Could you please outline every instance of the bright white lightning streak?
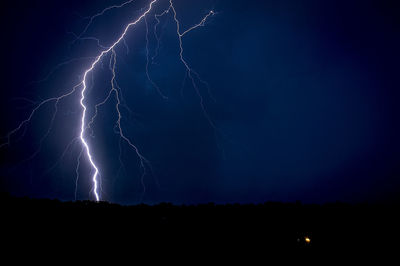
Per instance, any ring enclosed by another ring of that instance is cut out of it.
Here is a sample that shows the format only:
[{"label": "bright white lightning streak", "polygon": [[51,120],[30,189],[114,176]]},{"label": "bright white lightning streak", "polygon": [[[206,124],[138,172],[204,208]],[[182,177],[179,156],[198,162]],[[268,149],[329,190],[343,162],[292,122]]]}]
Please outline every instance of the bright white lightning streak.
[{"label": "bright white lightning streak", "polygon": [[[91,153],[90,148],[84,136],[85,131],[86,119],[86,114],[87,108],[84,103],[85,97],[85,92],[87,87],[86,84],[86,79],[87,75],[91,72],[103,56],[112,50],[116,45],[120,43],[125,36],[129,28],[133,25],[135,25],[143,19],[151,10],[154,4],[158,0],[153,0],[150,4],[148,9],[138,18],[133,22],[129,23],[125,28],[121,36],[107,49],[102,51],[100,54],[92,64],[91,67],[84,72],[83,79],[81,83],[83,87],[81,91],[81,98],[80,103],[83,109],[81,120],[81,127],[80,138],[82,143],[85,148],[87,156],[91,165],[94,170],[94,173],[92,179],[94,185],[93,190],[95,195],[96,201],[100,201],[100,197],[98,191],[98,180],[99,170],[93,159],[93,157]],[[121,137],[128,142],[128,144],[135,148],[137,152],[137,147],[133,145],[122,133]],[[120,127],[120,116],[118,120],[118,124]]]}]

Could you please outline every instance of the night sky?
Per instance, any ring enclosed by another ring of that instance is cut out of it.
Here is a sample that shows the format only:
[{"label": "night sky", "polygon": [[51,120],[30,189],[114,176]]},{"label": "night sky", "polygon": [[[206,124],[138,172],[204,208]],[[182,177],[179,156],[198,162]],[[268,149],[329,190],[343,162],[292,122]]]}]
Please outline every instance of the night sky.
[{"label": "night sky", "polygon": [[[185,68],[179,60],[179,46],[172,14],[162,17],[157,33],[161,38],[159,54],[149,66],[149,74],[169,100],[163,100],[146,77],[146,29],[143,21],[128,31],[125,46],[122,42],[115,50],[117,54],[116,79],[123,92],[122,125],[126,134],[152,164],[154,174],[145,176],[145,194],[141,182],[141,169],[135,152],[119,138],[115,131],[116,115],[114,98],[100,108],[93,127],[93,137],[87,134],[96,162],[100,168],[102,183],[101,199],[122,204],[170,202],[180,204],[215,202],[257,203],[271,201],[320,203],[337,201],[354,202],[399,202],[400,182],[400,131],[399,114],[400,10],[396,1],[292,0],[174,0],[175,5],[183,30],[197,24],[211,9],[217,13],[206,21],[205,25],[185,35],[183,41],[185,58],[209,86],[198,83],[206,114],[202,110],[199,97],[187,78],[184,84]],[[29,116],[30,112],[40,101],[66,93],[79,83],[84,72],[101,50],[92,39],[74,41],[74,34],[82,32],[90,16],[110,5],[123,3],[115,0],[89,1],[37,1],[9,1],[2,5],[0,19],[2,24],[1,53],[2,59],[0,101],[0,129],[1,143],[7,142],[6,134]],[[54,122],[46,138],[54,110],[54,104],[46,104],[35,114],[30,123],[11,137],[11,144],[0,149],[0,190],[12,195],[67,200],[75,200],[76,169],[81,147],[79,141],[70,143],[79,133],[81,110],[77,93],[60,102]],[[127,23],[141,14],[151,1],[139,0],[120,9],[115,9],[96,19],[83,37],[97,37],[103,46],[109,46],[119,37]],[[108,68],[110,57],[106,56],[88,79],[90,85],[87,94],[88,112],[93,115],[94,105],[102,101],[109,91],[111,74]],[[83,154],[80,162],[77,195],[78,200],[93,199],[90,166]],[[156,44],[153,29],[155,21],[153,12],[148,16],[150,56],[154,55]],[[168,1],[160,0],[155,9],[158,13],[168,6]],[[215,130],[207,119],[207,114],[215,125]]]}]

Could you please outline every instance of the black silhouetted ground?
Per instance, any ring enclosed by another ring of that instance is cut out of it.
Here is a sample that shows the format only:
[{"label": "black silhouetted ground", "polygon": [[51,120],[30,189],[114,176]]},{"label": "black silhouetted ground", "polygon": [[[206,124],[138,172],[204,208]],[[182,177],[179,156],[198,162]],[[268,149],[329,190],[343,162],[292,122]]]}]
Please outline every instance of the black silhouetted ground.
[{"label": "black silhouetted ground", "polygon": [[303,205],[299,203],[279,203],[269,202],[257,205],[243,205],[235,204],[219,205],[209,204],[193,206],[176,206],[165,203],[153,206],[144,205],[124,206],[102,202],[97,203],[89,201],[67,202],[22,198],[15,198],[5,195],[1,196],[2,215],[2,241],[10,247],[40,248],[43,241],[47,247],[55,245],[68,246],[76,250],[87,250],[100,247],[113,248],[122,246],[126,249],[132,249],[133,255],[138,246],[147,250],[168,250],[176,253],[197,252],[204,254],[229,250],[230,256],[245,250],[259,254],[268,253],[271,247],[305,250],[321,250],[334,247],[350,249],[384,247],[397,243],[399,219],[397,215],[398,206],[360,204],[354,205],[340,203],[320,205]]}]

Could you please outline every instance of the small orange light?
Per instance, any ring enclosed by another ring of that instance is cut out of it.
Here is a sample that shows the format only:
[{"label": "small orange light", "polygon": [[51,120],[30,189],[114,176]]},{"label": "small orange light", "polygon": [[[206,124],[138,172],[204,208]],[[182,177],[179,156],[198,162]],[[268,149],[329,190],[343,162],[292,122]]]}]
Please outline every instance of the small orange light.
[{"label": "small orange light", "polygon": [[312,240],[308,237],[305,237],[305,241],[306,243],[310,243],[311,241]]}]

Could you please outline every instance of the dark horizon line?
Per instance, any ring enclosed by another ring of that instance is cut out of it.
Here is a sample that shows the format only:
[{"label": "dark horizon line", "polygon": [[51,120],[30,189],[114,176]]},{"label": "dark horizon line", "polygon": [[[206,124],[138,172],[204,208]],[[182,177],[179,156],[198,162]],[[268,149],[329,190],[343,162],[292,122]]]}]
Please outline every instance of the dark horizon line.
[{"label": "dark horizon line", "polygon": [[63,200],[56,198],[38,198],[26,196],[15,196],[8,192],[0,192],[0,199],[3,203],[8,200],[14,203],[17,201],[44,202],[44,201],[57,203],[65,205],[70,204],[78,204],[85,203],[85,204],[120,207],[155,207],[159,206],[178,207],[230,207],[228,206],[237,207],[264,207],[270,205],[271,207],[279,205],[284,206],[309,207],[327,207],[331,206],[354,207],[374,207],[395,206],[399,206],[400,202],[396,201],[386,202],[370,202],[366,201],[360,202],[349,202],[337,200],[335,201],[320,203],[305,203],[300,200],[292,201],[276,201],[270,200],[262,202],[248,202],[244,203],[238,202],[217,203],[212,201],[200,203],[185,203],[177,204],[172,202],[164,201],[153,203],[147,203],[143,202],[134,204],[123,204],[115,202],[103,200],[97,202],[97,201],[89,199],[81,200],[83,199],[75,200]]}]

